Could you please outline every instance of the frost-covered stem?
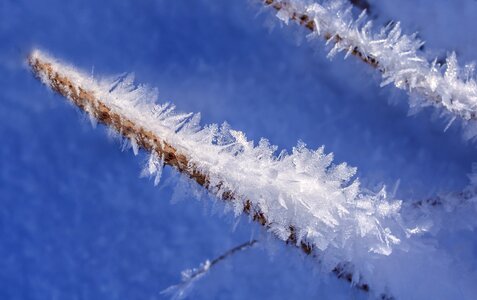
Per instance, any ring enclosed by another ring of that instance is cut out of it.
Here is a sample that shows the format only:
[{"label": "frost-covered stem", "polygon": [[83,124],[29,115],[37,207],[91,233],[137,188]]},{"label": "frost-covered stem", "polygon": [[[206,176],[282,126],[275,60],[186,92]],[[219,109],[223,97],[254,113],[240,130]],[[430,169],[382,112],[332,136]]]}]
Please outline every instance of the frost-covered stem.
[{"label": "frost-covered stem", "polygon": [[[157,129],[162,119],[154,119],[149,110],[142,110],[140,105],[134,101],[126,104],[115,98],[128,96],[112,92],[117,86],[105,87],[70,67],[59,63],[38,51],[34,51],[30,56],[28,61],[35,75],[57,92],[67,98],[74,104],[98,121],[113,129],[132,142],[137,148],[142,148],[196,182],[229,204],[240,203],[237,207],[286,243],[296,246],[306,254],[316,257],[318,261],[325,259],[321,254],[323,250],[341,245],[340,243],[329,244],[321,233],[316,233],[316,240],[309,242],[317,230],[324,230],[332,226],[330,238],[336,238],[336,233],[343,234],[337,237],[348,238],[351,230],[358,231],[354,248],[361,242],[366,254],[371,251],[377,255],[388,255],[390,247],[398,241],[387,228],[383,228],[377,218],[386,218],[393,215],[400,203],[388,203],[384,194],[372,195],[358,194],[359,183],[356,181],[348,186],[342,186],[342,178],[349,178],[355,171],[344,164],[328,167],[331,162],[331,156],[323,156],[319,149],[315,152],[304,151],[302,157],[298,151],[294,156],[283,154],[282,158],[273,158],[269,162],[273,166],[266,166],[266,175],[275,178],[267,188],[279,189],[275,184],[281,180],[284,192],[297,191],[295,198],[288,199],[288,205],[294,209],[288,211],[287,204],[281,197],[287,194],[271,194],[273,199],[264,199],[264,190],[255,191],[257,182],[246,184],[254,184],[254,188],[249,197],[234,191],[243,187],[226,182],[228,173],[211,173],[211,162],[207,162],[207,168],[196,165],[202,163],[198,158],[210,159],[210,155],[217,156],[231,164],[233,168],[239,168],[244,163],[238,154],[223,153],[224,147],[219,144],[212,144],[193,142],[194,135],[180,134],[175,125],[169,129]],[[331,271],[339,278],[348,281],[361,290],[369,292],[370,288],[361,276],[354,276],[353,264],[346,255],[341,256],[340,248],[335,248],[337,257],[346,257],[340,260],[332,260]],[[309,195],[314,199],[322,196],[312,204],[321,205],[327,201],[339,211],[336,217],[347,217],[343,222],[347,226],[343,229],[333,228],[339,224],[326,208],[320,206],[314,211],[309,211],[313,208],[302,198]],[[279,168],[289,161],[293,169],[283,171],[284,177],[278,178],[273,168]],[[248,163],[248,168],[264,163],[265,158],[256,158],[252,155]],[[323,167],[327,174],[319,181],[310,181],[312,172],[323,172]],[[298,210],[303,214],[297,219],[290,219],[289,213]],[[370,218],[365,233],[356,228]],[[222,172],[233,172],[229,167],[220,170]],[[268,212],[263,212],[261,204],[266,208]],[[219,151],[208,153],[201,153],[201,151]],[[239,174],[240,180],[248,179]],[[221,162],[213,159],[213,165]],[[242,141],[238,139],[232,146]],[[308,157],[309,161],[299,161]],[[244,184],[241,180],[234,184]],[[311,194],[303,194],[311,189]],[[129,93],[134,89],[126,88]],[[297,169],[302,167],[306,170]]]},{"label": "frost-covered stem", "polygon": [[[186,154],[180,153],[165,140],[146,129],[136,124],[127,118],[113,111],[99,99],[97,99],[91,91],[86,90],[80,86],[76,86],[70,79],[54,71],[49,63],[41,61],[41,58],[30,56],[28,61],[35,75],[39,77],[47,76],[51,88],[63,96],[70,100],[81,109],[91,115],[101,123],[114,129],[126,138],[134,134],[138,146],[149,152],[155,152],[159,157],[163,157],[164,163],[175,168],[181,173],[188,176],[200,185],[207,189],[214,190],[219,187],[216,186],[211,187],[207,174],[199,171],[194,166],[190,164]],[[268,223],[266,216],[247,199],[244,209],[244,212],[252,216],[253,220],[266,227]],[[237,197],[231,190],[223,192],[222,200],[227,201],[232,201]],[[300,248],[307,254],[312,253],[312,246],[303,241]],[[287,243],[296,244],[296,239],[293,227],[290,227],[291,233]]]},{"label": "frost-covered stem", "polygon": [[194,283],[210,271],[212,267],[232,256],[237,253],[249,249],[259,242],[256,240],[251,240],[249,241],[234,247],[228,250],[224,253],[212,260],[207,260],[201,264],[198,268],[189,269],[182,272],[182,281],[175,285],[169,287],[161,292],[161,294],[166,294],[171,295],[171,299],[177,300],[184,299]]},{"label": "frost-covered stem", "polygon": [[[164,163],[175,168],[181,173],[188,176],[200,185],[208,189],[217,189],[217,186],[211,187],[207,174],[199,171],[192,165],[190,165],[188,157],[184,154],[179,152],[166,141],[152,132],[136,124],[127,118],[113,111],[99,99],[95,97],[93,92],[86,90],[80,86],[76,86],[70,79],[56,72],[51,67],[51,63],[43,62],[39,57],[30,56],[28,61],[35,75],[39,77],[47,76],[51,88],[63,96],[70,100],[81,109],[91,115],[101,123],[112,128],[127,138],[134,134],[138,146],[149,152],[155,152],[158,157],[163,157]],[[268,224],[266,216],[258,209],[252,206],[251,202],[247,200],[244,208],[244,212],[252,216],[253,220],[264,226]],[[223,192],[222,200],[227,201],[232,201],[236,197],[231,190]],[[312,253],[312,246],[303,241],[300,248],[307,254]],[[293,227],[290,227],[291,233],[287,243],[296,244],[296,238]]]},{"label": "frost-covered stem", "polygon": [[[395,23],[382,29],[376,33],[372,32],[371,21],[362,26],[366,18],[364,11],[355,21],[350,12],[350,6],[339,0],[332,0],[322,4],[299,0],[263,0],[265,6],[271,7],[278,12],[277,16],[286,23],[292,21],[311,31],[311,36],[319,36],[335,46],[331,49],[330,56],[342,51],[352,55],[381,72],[383,79],[382,86],[393,83],[395,87],[407,91],[413,98],[411,104],[417,107],[433,106],[441,108],[446,112],[454,116],[458,116],[465,120],[477,120],[477,84],[473,76],[473,65],[468,65],[461,69],[458,65],[455,53],[451,54],[447,59],[445,69],[435,60],[431,63],[423,55],[418,53],[423,42],[417,39],[415,35],[408,36],[403,34],[399,23]],[[471,132],[469,137],[474,137],[477,133]]]},{"label": "frost-covered stem", "polygon": [[[305,12],[296,10],[293,6],[290,5],[288,1],[276,0],[264,0],[265,5],[269,6],[273,8],[279,12],[283,10],[288,10],[290,20],[294,21],[307,29],[312,32],[316,32],[317,30],[316,23],[312,16],[311,16]],[[351,52],[351,54],[357,57],[364,62],[369,65],[375,68],[379,68],[379,63],[376,58],[371,55],[367,55],[361,52],[358,47],[354,47]],[[331,32],[324,32],[320,35],[327,41],[331,41],[336,44],[344,39],[338,34]]]},{"label": "frost-covered stem", "polygon": [[74,103],[78,107],[89,114],[100,122],[112,128],[127,138],[134,134],[138,146],[149,152],[155,152],[159,157],[163,157],[164,163],[174,167],[182,173],[187,175],[199,184],[208,187],[208,183],[207,176],[194,168],[190,168],[188,158],[184,155],[180,153],[166,141],[156,135],[152,132],[142,127],[137,125],[126,117],[118,113],[113,111],[99,99],[95,97],[93,92],[87,90],[80,86],[76,86],[68,77],[63,76],[52,69],[51,64],[43,61],[39,57],[30,56],[28,61],[35,75],[41,78],[47,78],[51,88]]},{"label": "frost-covered stem", "polygon": [[[100,100],[95,97],[93,92],[86,90],[82,86],[77,86],[68,78],[53,70],[50,63],[42,61],[39,57],[31,55],[28,61],[35,75],[41,78],[46,77],[51,88],[74,103],[78,107],[89,114],[101,123],[112,128],[127,138],[133,135],[138,146],[149,152],[154,153],[159,157],[163,158],[164,163],[175,168],[181,173],[186,175],[199,184],[207,189],[214,190],[221,186],[211,186],[207,174],[198,170],[195,166],[190,164],[189,160],[186,154],[181,153],[161,137],[158,136],[143,127],[136,124],[126,117],[114,111]],[[262,225],[266,225],[268,223],[265,215],[256,208],[252,206],[251,202],[247,201],[244,207],[244,212],[251,215],[253,219]],[[223,192],[222,200],[229,201],[234,200],[235,196],[231,190]],[[311,246],[303,242],[302,248],[305,253],[311,253]],[[296,240],[292,234],[289,238],[290,242]]]}]

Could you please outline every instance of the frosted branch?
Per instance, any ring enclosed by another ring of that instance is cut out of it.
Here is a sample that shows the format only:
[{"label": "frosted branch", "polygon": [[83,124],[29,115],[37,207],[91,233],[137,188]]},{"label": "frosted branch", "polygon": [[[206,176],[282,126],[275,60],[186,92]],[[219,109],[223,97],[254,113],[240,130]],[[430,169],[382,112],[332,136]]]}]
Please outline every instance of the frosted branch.
[{"label": "frosted branch", "polygon": [[[95,79],[37,50],[29,56],[29,62],[35,74],[46,84],[86,112],[94,119],[104,124],[129,140],[134,149],[144,149],[152,155],[144,173],[148,175],[159,175],[163,164],[171,166],[205,188],[218,198],[223,200],[227,209],[233,211],[237,217],[243,213],[263,226],[278,239],[295,246],[318,261],[322,270],[332,273],[364,291],[371,290],[376,294],[386,293],[379,276],[372,272],[377,266],[407,239],[409,234],[404,228],[400,217],[401,202],[389,199],[384,189],[376,194],[361,188],[359,181],[355,176],[356,170],[345,163],[334,164],[332,154],[326,154],[323,147],[312,151],[300,142],[290,154],[284,151],[275,156],[277,148],[264,139],[256,145],[245,137],[244,133],[232,129],[227,124],[200,126],[198,114],[177,113],[171,104],[156,105],[157,92],[142,85],[136,87],[131,76],[106,79]],[[380,285],[376,290],[372,290],[374,284]]]},{"label": "frosted branch", "polygon": [[[410,96],[410,104],[413,109],[429,106],[439,107],[452,116],[458,116],[467,121],[477,120],[477,86],[474,76],[474,65],[468,65],[463,68],[459,67],[455,53],[451,53],[448,57],[444,67],[435,60],[431,62],[417,52],[423,44],[414,34],[410,36],[403,34],[399,21],[375,32],[372,27],[371,21],[366,21],[366,13],[362,12],[356,20],[352,15],[350,3],[342,0],[331,0],[322,4],[301,0],[263,0],[266,6],[274,8],[277,12],[277,17],[287,25],[290,21],[297,23],[310,31],[309,38],[320,37],[333,45],[328,57],[333,57],[339,52],[346,52],[345,57],[352,55],[380,71],[383,79],[381,86],[392,84],[399,89],[406,90]],[[468,131],[467,138],[473,138],[477,133]]]}]

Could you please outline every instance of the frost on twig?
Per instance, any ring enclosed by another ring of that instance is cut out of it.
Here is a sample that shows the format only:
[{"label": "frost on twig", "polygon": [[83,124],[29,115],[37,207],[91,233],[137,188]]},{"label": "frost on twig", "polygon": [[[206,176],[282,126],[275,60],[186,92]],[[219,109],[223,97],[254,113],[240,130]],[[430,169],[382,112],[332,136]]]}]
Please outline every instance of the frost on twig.
[{"label": "frost on twig", "polygon": [[212,267],[237,253],[249,249],[259,242],[256,240],[251,240],[226,251],[226,252],[211,261],[207,260],[201,264],[198,268],[188,269],[181,272],[181,282],[175,285],[170,286],[161,292],[161,294],[170,295],[172,300],[180,300],[186,298],[195,283],[210,271]]},{"label": "frost on twig", "polygon": [[[332,154],[326,154],[323,147],[311,151],[302,142],[293,148],[292,154],[284,151],[275,156],[277,148],[264,139],[256,145],[245,137],[244,133],[232,129],[227,124],[199,126],[199,114],[187,114],[177,113],[171,104],[156,105],[157,92],[141,85],[136,87],[130,77],[97,80],[36,50],[29,56],[29,62],[35,74],[46,84],[96,119],[130,140],[131,144],[152,153],[151,160],[146,169],[145,174],[157,174],[164,164],[171,166],[201,185],[224,202],[227,208],[238,216],[244,213],[263,226],[277,238],[300,249],[318,260],[322,270],[333,273],[366,292],[371,288],[364,280],[363,274],[371,276],[375,260],[390,255],[405,236],[399,213],[401,202],[389,199],[385,191],[373,193],[361,188],[359,181],[355,176],[356,170],[345,163],[334,164]],[[379,294],[383,290],[375,290]]]},{"label": "frost on twig", "polygon": [[392,84],[399,89],[405,90],[409,93],[411,109],[416,110],[428,106],[440,107],[443,112],[452,116],[459,116],[470,125],[465,135],[468,139],[475,137],[477,133],[475,122],[477,118],[477,85],[474,75],[474,64],[469,64],[462,68],[458,65],[455,53],[451,53],[443,66],[436,60],[429,62],[424,55],[418,52],[424,43],[417,38],[417,34],[409,35],[403,34],[400,23],[392,23],[387,26],[376,31],[372,29],[372,22],[366,20],[366,11],[362,12],[357,19],[353,17],[350,4],[343,0],[330,0],[323,3],[301,0],[263,0],[265,5],[274,8],[277,12],[277,17],[287,24],[291,21],[299,24],[311,31],[309,38],[319,37],[324,39],[333,46],[328,56],[332,57],[341,52],[345,52],[345,57],[352,55],[380,71],[383,79],[381,86]]}]

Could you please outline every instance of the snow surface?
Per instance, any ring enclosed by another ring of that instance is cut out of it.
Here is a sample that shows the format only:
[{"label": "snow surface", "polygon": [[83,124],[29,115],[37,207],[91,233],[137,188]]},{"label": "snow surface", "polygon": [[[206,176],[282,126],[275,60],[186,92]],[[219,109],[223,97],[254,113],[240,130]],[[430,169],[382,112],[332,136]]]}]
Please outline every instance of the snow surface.
[{"label": "snow surface", "polygon": [[[336,161],[358,166],[362,185],[376,192],[385,184],[391,192],[397,181],[396,198],[408,200],[420,200],[445,192],[462,190],[469,182],[467,176],[474,161],[475,145],[462,141],[457,121],[444,133],[448,120],[431,118],[432,112],[427,110],[413,117],[407,117],[407,96],[388,88],[380,89],[378,76],[358,62],[326,59],[326,52],[304,43],[299,48],[295,44],[306,35],[295,28],[276,26],[270,34],[267,27],[277,23],[271,14],[263,13],[255,17],[259,7],[239,1],[225,2],[203,0],[186,3],[178,1],[126,2],[47,1],[41,2],[4,1],[0,3],[0,89],[0,135],[3,141],[0,153],[1,244],[0,297],[8,299],[81,298],[94,299],[161,298],[160,291],[178,281],[180,270],[189,268],[259,234],[257,227],[242,221],[232,233],[232,222],[201,207],[212,201],[183,201],[171,206],[169,200],[196,198],[185,193],[192,191],[166,168],[158,189],[152,182],[138,178],[147,157],[132,158],[131,154],[118,151],[117,143],[107,141],[102,130],[92,130],[88,120],[79,123],[77,113],[60,97],[48,92],[34,80],[23,64],[26,54],[36,45],[97,74],[110,74],[134,70],[140,81],[160,86],[161,98],[173,101],[181,111],[201,111],[205,123],[226,121],[256,141],[263,136],[281,148],[291,149],[301,139],[313,149],[326,144],[325,152],[333,152]],[[348,287],[346,283],[315,272],[292,250],[277,243],[273,254],[256,249],[233,258],[213,271],[196,286],[191,295],[194,299],[293,298],[346,299],[365,296]],[[400,264],[414,265],[423,274],[394,274],[395,286],[401,284],[400,297],[407,299],[422,299],[419,295],[473,299],[475,295],[477,245],[474,233],[462,227],[428,238],[436,252],[423,251],[420,257],[396,253],[394,262],[381,266],[393,273]],[[380,23],[401,16],[403,30],[413,32],[418,26],[428,47],[444,52],[453,50],[470,60],[473,56],[475,19],[470,12],[477,12],[476,2],[462,0],[457,4],[445,2],[413,1],[397,7],[388,2],[371,3]],[[438,11],[439,19],[422,11]],[[466,38],[455,32],[470,31]]]}]

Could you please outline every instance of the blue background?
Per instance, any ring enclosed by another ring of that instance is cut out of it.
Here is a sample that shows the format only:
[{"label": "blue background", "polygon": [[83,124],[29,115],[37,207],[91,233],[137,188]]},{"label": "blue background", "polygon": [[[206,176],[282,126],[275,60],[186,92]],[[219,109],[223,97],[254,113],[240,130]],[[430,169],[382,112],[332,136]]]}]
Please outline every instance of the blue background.
[{"label": "blue background", "polygon": [[[467,185],[475,155],[475,145],[462,139],[458,120],[444,133],[447,119],[437,118],[431,109],[409,117],[406,95],[391,88],[379,89],[379,75],[353,59],[326,59],[326,49],[321,41],[307,42],[304,31],[294,27],[282,27],[269,11],[262,11],[261,5],[246,0],[104,1],[42,1],[0,0],[0,299],[162,299],[160,291],[180,281],[180,271],[191,267],[253,237],[259,237],[263,242],[261,246],[236,255],[217,267],[193,289],[191,299],[342,299],[365,297],[345,283],[318,272],[294,250],[267,240],[268,235],[244,218],[234,231],[235,220],[206,197],[199,202],[168,166],[158,188],[153,186],[152,180],[138,177],[147,155],[133,156],[132,151],[121,151],[117,141],[108,138],[104,127],[92,128],[88,119],[60,97],[43,86],[33,77],[24,61],[30,50],[38,47],[97,76],[134,71],[138,82],[159,87],[161,101],[173,101],[180,111],[201,112],[204,123],[229,123],[255,141],[264,136],[281,148],[291,149],[300,139],[313,149],[325,144],[326,151],[334,153],[337,162],[345,161],[359,169],[359,175],[365,187],[377,191],[384,183],[392,190],[398,180],[397,197],[405,200],[422,199],[446,191],[457,191]],[[373,3],[377,25],[393,18],[403,19],[403,27],[409,32],[420,30],[436,56],[453,49],[466,59],[471,59],[476,34],[458,35],[462,27],[475,25],[474,17],[462,11],[477,11],[475,1],[462,1],[449,9],[445,17],[431,13],[448,9],[445,2],[408,1],[397,8],[388,3]],[[447,20],[451,20],[445,30],[438,29]]]}]

